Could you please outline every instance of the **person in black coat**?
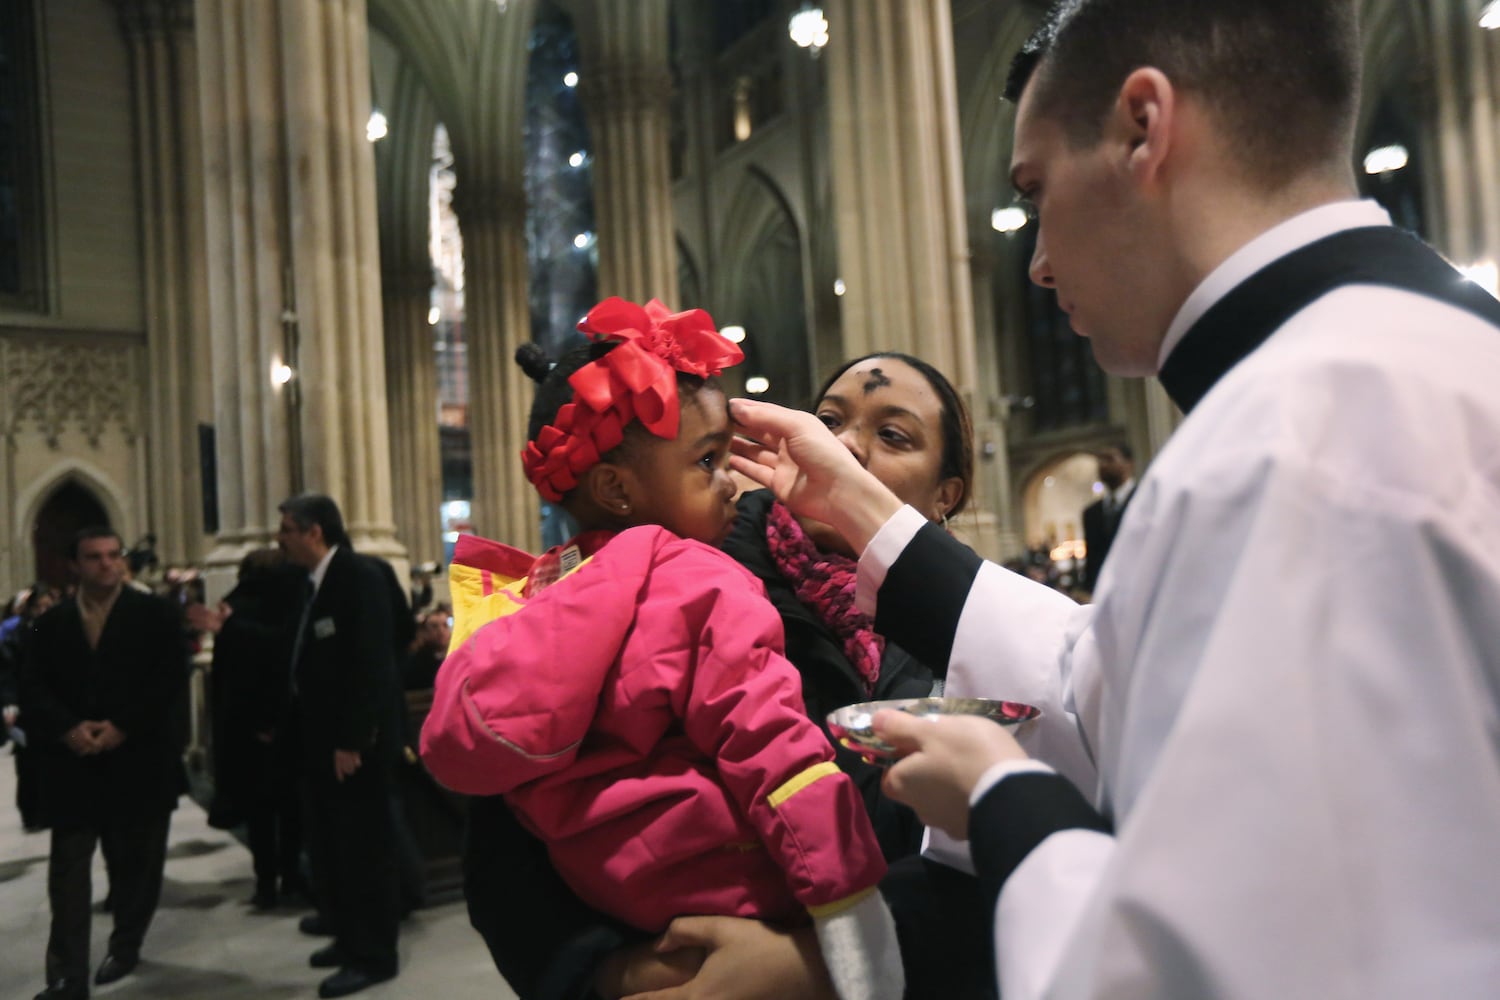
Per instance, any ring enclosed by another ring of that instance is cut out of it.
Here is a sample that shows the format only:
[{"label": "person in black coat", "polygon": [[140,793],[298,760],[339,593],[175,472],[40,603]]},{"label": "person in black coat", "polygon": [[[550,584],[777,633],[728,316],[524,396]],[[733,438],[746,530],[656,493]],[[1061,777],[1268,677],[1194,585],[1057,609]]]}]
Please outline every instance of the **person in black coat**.
[{"label": "person in black coat", "polygon": [[177,610],[165,601],[124,586],[123,545],[118,535],[105,527],[80,531],[72,552],[79,583],[78,595],[42,616],[27,647],[22,680],[21,708],[40,773],[44,810],[52,825],[48,881],[52,920],[46,959],[47,988],[37,1000],[65,1000],[87,996],[92,858],[96,843],[102,846],[110,882],[114,924],[107,955],[95,978],[100,985],[119,979],[134,968],[161,889],[170,816],[187,784],[182,757],[186,734],[186,649]]},{"label": "person in black coat", "polygon": [[303,922],[309,933],[332,931],[334,942],[311,957],[314,967],[338,968],[319,985],[320,997],[340,997],[394,977],[397,971],[398,892],[391,784],[401,741],[396,719],[396,668],[393,644],[393,615],[390,586],[381,568],[352,550],[337,504],[325,495],[305,494],[283,501],[277,542],[291,561],[310,573],[310,597],[297,626],[291,675],[292,707],[299,734],[305,821],[314,888],[322,913]]},{"label": "person in black coat", "polygon": [[57,604],[58,594],[42,582],[37,582],[21,600],[18,614],[10,630],[0,635],[0,707],[3,711],[0,743],[14,735],[11,745],[16,779],[16,804],[25,832],[40,832],[48,826],[42,807],[36,755],[29,751],[24,733],[28,721],[21,718],[19,709],[22,666],[24,662],[26,645],[31,641],[36,620]]},{"label": "person in black coat", "polygon": [[260,910],[276,907],[282,895],[301,895],[305,892],[300,871],[301,827],[297,789],[296,740],[284,724],[292,643],[301,612],[300,593],[305,574],[275,548],[250,551],[241,562],[236,585],[212,615],[199,605],[189,607],[189,620],[215,634],[211,695],[213,715],[215,782],[210,824],[225,829],[244,823],[257,882],[251,904]]},{"label": "person in black coat", "polygon": [[1132,452],[1128,445],[1120,443],[1101,449],[1096,455],[1099,479],[1104,489],[1102,498],[1084,509],[1082,516],[1085,539],[1085,559],[1081,585],[1091,593],[1096,589],[1099,577],[1135,487]]}]

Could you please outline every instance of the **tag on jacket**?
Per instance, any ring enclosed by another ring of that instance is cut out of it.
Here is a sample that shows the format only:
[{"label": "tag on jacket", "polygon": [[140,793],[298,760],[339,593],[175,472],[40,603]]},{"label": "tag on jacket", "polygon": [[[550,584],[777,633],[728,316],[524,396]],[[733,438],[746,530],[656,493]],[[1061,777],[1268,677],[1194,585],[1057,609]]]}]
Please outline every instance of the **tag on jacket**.
[{"label": "tag on jacket", "polygon": [[331,618],[324,618],[315,621],[313,626],[314,636],[318,639],[325,639],[334,635],[336,631],[334,620]]}]

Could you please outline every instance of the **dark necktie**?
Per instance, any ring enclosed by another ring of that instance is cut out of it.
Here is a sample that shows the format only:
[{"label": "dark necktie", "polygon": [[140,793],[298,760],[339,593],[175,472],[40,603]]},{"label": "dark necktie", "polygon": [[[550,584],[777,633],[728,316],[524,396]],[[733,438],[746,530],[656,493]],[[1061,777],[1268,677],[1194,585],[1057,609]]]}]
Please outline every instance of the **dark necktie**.
[{"label": "dark necktie", "polygon": [[293,694],[297,694],[296,669],[302,653],[306,629],[310,618],[310,610],[316,593],[311,577],[306,577],[303,582],[300,617],[294,641],[289,669],[289,684]]}]

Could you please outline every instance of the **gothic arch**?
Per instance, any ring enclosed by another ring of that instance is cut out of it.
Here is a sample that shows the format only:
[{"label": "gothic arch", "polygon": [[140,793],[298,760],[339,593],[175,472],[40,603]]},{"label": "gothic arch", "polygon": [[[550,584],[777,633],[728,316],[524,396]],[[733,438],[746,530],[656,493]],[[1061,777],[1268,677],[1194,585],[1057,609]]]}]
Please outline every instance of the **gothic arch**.
[{"label": "gothic arch", "polygon": [[972,81],[960,90],[960,114],[964,178],[971,243],[988,238],[991,210],[1011,203],[1009,164],[1013,142],[1014,106],[1001,99],[1011,60],[1032,29],[1036,16],[1018,4],[1005,17]]},{"label": "gothic arch", "polygon": [[759,375],[771,380],[766,398],[790,405],[805,405],[812,390],[810,374],[811,344],[805,288],[805,240],[790,202],[769,175],[754,166],[748,168],[732,200],[721,235],[719,281],[716,291],[717,319],[722,323],[736,323],[746,328],[744,377]]},{"label": "gothic arch", "polygon": [[771,226],[783,221],[797,237],[800,254],[802,244],[800,223],[791,203],[772,176],[760,167],[752,164],[746,167],[743,176],[728,203],[719,238],[719,257],[722,272],[731,278],[753,259],[753,244]]},{"label": "gothic arch", "polygon": [[1364,69],[1360,115],[1356,136],[1361,145],[1382,97],[1403,93],[1413,98],[1414,111],[1426,112],[1420,105],[1426,103],[1419,93],[1431,71],[1431,47],[1428,26],[1417,14],[1417,6],[1408,0],[1362,0],[1361,9],[1362,56]]},{"label": "gothic arch", "polygon": [[111,526],[123,535],[137,528],[126,516],[127,506],[122,499],[126,494],[102,469],[80,458],[70,456],[29,485],[19,490],[14,509],[17,513],[17,520],[13,526],[13,536],[17,539],[29,539],[30,530],[40,510],[55,492],[71,480],[94,495],[108,515]]},{"label": "gothic arch", "polygon": [[1094,500],[1093,487],[1097,474],[1097,465],[1093,451],[1087,448],[1077,447],[1053,453],[1036,465],[1023,479],[1020,491],[1023,515],[1023,536],[1028,547],[1047,546],[1082,538],[1082,510]]},{"label": "gothic arch", "polygon": [[24,575],[29,580],[33,574],[27,554],[35,554],[33,530],[45,506],[63,488],[73,484],[88,493],[104,511],[110,526],[129,543],[129,536],[138,528],[125,517],[126,507],[122,500],[124,493],[101,469],[81,459],[71,457],[64,460],[33,482],[19,491],[14,508],[17,518],[12,528],[12,550],[18,557],[13,567],[18,574],[22,565],[27,567]]}]

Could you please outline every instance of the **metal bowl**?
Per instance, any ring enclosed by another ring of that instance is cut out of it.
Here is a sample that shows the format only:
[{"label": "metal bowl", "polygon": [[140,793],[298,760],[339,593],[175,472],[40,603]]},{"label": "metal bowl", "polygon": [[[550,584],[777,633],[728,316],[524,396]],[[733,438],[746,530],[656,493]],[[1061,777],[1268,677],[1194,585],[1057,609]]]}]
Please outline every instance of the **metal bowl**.
[{"label": "metal bowl", "polygon": [[876,701],[845,706],[830,713],[827,718],[831,733],[840,744],[858,753],[871,763],[887,765],[895,762],[899,755],[896,749],[877,737],[873,730],[873,719],[876,713],[884,709],[900,710],[919,716],[958,715],[973,715],[991,719],[1001,725],[1016,726],[1037,718],[1041,714],[1039,709],[1022,703],[976,698],[944,697]]}]

